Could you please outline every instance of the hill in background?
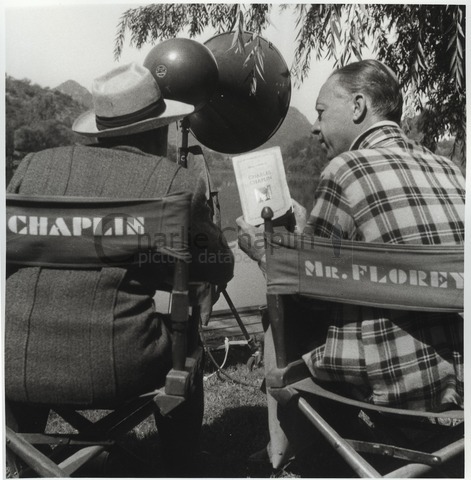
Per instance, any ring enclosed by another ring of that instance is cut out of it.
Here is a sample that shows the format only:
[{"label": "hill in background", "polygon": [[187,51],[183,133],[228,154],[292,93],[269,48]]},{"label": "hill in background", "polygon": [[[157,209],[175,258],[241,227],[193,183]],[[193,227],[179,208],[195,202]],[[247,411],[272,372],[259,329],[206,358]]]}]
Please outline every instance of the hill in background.
[{"label": "hill in background", "polygon": [[311,124],[303,114],[299,110],[294,107],[290,107],[286,116],[282,124],[272,137],[263,145],[258,149],[268,148],[274,146],[280,146],[283,152],[294,142],[305,137],[311,136]]},{"label": "hill in background", "polygon": [[54,90],[70,96],[74,100],[88,109],[91,109],[93,105],[92,95],[86,88],[82,86],[77,82],[73,80],[68,80],[55,88]]},{"label": "hill in background", "polygon": [[71,128],[73,121],[87,108],[82,104],[77,102],[70,96],[60,91],[41,87],[32,83],[28,80],[17,80],[7,75],[5,81],[5,127],[6,149],[6,178],[7,184],[20,160],[28,153],[41,150],[46,148],[77,143],[84,143],[84,139],[72,132]]},{"label": "hill in background", "polygon": [[[53,89],[39,87],[26,80],[17,80],[7,75],[6,80],[6,124],[7,146],[7,181],[20,160],[28,153],[51,147],[81,143],[89,143],[90,139],[79,136],[71,131],[72,122],[83,112],[92,107],[92,97],[88,90],[73,80],[66,81]],[[320,170],[325,161],[325,156],[317,140],[310,132],[311,126],[307,119],[295,107],[290,107],[286,117],[277,131],[260,149],[276,146],[280,146],[282,152],[292,197],[308,207],[312,204],[315,189]],[[231,161],[231,155],[216,152],[202,146],[213,181],[220,194],[220,200],[223,217],[223,226],[234,230],[235,218],[242,214]],[[169,157],[175,160],[181,141],[181,133],[175,123],[169,128]],[[190,134],[189,144],[198,144],[197,140]]]}]

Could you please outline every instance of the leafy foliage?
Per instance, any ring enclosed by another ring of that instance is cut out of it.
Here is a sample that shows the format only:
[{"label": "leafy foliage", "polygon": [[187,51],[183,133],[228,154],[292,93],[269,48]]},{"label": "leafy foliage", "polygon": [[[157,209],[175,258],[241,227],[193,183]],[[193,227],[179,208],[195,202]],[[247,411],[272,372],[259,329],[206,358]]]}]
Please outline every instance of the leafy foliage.
[{"label": "leafy foliage", "polygon": [[[270,14],[275,7],[282,12],[292,11],[296,19],[297,40],[294,61],[291,71],[297,81],[302,82],[309,73],[313,54],[318,59],[333,59],[336,67],[361,58],[368,46],[372,47],[377,58],[390,66],[397,74],[406,95],[407,115],[412,117],[421,112],[427,112],[422,122],[423,141],[431,150],[436,150],[438,140],[444,136],[454,136],[464,155],[466,138],[465,65],[465,5],[387,4],[292,4],[282,5],[260,4],[155,4],[128,10],[124,13],[118,26],[114,56],[119,57],[123,47],[126,33],[129,29],[131,44],[140,48],[147,42],[152,43],[183,34],[194,37],[208,28],[216,29],[217,33],[234,31],[234,45],[243,50],[242,33],[246,30],[253,32],[255,36],[262,34],[270,23]],[[263,72],[263,60],[256,56],[255,68]]]},{"label": "leafy foliage", "polygon": [[26,154],[47,148],[78,143],[86,143],[84,139],[71,131],[71,126],[76,117],[87,108],[78,103],[68,96],[57,91],[31,84],[30,80],[17,80],[7,75],[5,82],[5,127],[6,149],[6,183],[8,184],[18,164]]},{"label": "leafy foliage", "polygon": [[[388,42],[385,33],[378,37],[378,56],[386,61],[398,73],[404,88],[413,93],[407,97],[409,106],[414,111],[426,112],[423,118],[422,129],[424,135],[423,142],[433,150],[436,149],[439,138],[444,135],[454,135],[458,143],[464,146],[466,131],[465,88],[465,65],[464,6],[451,5],[427,6],[422,5],[394,6],[389,5],[386,12],[392,20],[396,38],[394,42]],[[376,12],[375,25],[379,26],[380,20]]]},{"label": "leafy foliage", "polygon": [[5,86],[6,133],[7,143],[7,156],[12,155],[16,150],[20,155],[46,148],[72,144],[82,141],[80,137],[72,132],[70,127],[77,116],[85,110],[84,106],[77,103],[68,96],[56,91],[31,84],[29,80],[17,80],[7,75]]},{"label": "leafy foliage", "polygon": [[153,43],[174,37],[184,32],[192,38],[202,33],[208,27],[215,29],[219,33],[235,30],[239,33],[239,42],[245,28],[253,33],[260,33],[268,24],[268,14],[271,7],[267,4],[253,4],[242,6],[238,4],[166,4],[162,3],[144,6],[127,10],[122,16],[118,29],[115,41],[115,57],[119,58],[123,47],[127,29],[131,34],[130,43],[140,49],[146,42]]}]

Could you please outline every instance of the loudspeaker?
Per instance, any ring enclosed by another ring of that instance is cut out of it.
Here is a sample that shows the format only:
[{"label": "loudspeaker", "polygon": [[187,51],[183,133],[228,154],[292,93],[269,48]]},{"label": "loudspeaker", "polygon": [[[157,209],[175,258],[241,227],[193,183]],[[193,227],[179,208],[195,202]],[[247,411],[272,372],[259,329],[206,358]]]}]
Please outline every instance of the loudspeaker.
[{"label": "loudspeaker", "polygon": [[[203,44],[212,52],[216,61],[219,73],[217,85],[208,102],[193,114],[189,116],[191,131],[197,140],[205,146],[218,152],[232,154],[242,153],[255,149],[264,143],[275,133],[282,123],[288,111],[291,95],[291,80],[289,70],[282,56],[273,44],[259,36],[254,37],[248,31],[243,34],[244,50],[237,50],[237,41],[234,45],[234,31],[214,36]],[[261,62],[255,64],[255,55],[259,56]]]}]

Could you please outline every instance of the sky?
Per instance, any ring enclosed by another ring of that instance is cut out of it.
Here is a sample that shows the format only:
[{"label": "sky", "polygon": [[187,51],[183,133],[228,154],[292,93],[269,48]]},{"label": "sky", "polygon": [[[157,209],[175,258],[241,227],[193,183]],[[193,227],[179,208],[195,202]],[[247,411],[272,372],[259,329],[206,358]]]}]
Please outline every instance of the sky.
[{"label": "sky", "polygon": [[[82,0],[61,1],[57,0],[41,1],[4,0],[5,42],[5,70],[7,74],[17,79],[27,78],[39,86],[53,88],[71,78],[90,90],[93,79],[119,65],[135,61],[142,63],[152,45],[147,45],[138,50],[129,46],[129,33],[126,37],[124,50],[118,63],[114,60],[114,41],[121,15],[128,9],[149,3],[130,0],[124,2],[103,0],[99,3]],[[299,89],[293,85],[291,105],[296,107],[313,123],[315,119],[315,100],[321,86],[332,69],[332,62],[323,61],[311,64],[312,73]],[[272,25],[262,36],[277,47],[290,68],[293,60],[295,43],[295,24],[291,11],[281,14],[276,13],[271,17]],[[204,42],[213,36],[214,32],[209,31],[196,40]]]}]

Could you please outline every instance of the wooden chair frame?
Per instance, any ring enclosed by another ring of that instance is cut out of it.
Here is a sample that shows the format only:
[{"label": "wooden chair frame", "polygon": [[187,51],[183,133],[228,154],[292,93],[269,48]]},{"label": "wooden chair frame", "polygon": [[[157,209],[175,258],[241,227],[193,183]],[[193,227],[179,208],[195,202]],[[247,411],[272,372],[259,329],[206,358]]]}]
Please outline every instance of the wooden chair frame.
[{"label": "wooden chair frame", "polygon": [[[9,473],[12,477],[25,476],[60,477],[69,477],[100,453],[120,444],[120,438],[149,416],[157,412],[164,416],[168,415],[189,399],[192,387],[196,380],[195,375],[202,371],[203,351],[198,340],[198,325],[199,315],[198,306],[193,306],[190,317],[188,273],[189,268],[188,251],[181,251],[182,258],[175,258],[171,302],[172,344],[172,368],[166,376],[165,384],[155,390],[128,400],[99,420],[93,423],[75,409],[66,405],[49,406],[53,410],[78,432],[73,434],[53,434],[27,433],[15,431],[10,409],[6,398],[6,442]],[[159,202],[177,200],[185,202],[187,206],[182,222],[188,222],[191,196],[187,194],[180,194],[164,199],[149,199]],[[7,212],[10,205],[14,205],[21,196],[15,195],[7,195]],[[50,445],[54,446],[50,454],[45,455],[41,449],[40,445]],[[82,202],[89,202],[89,199],[72,199],[79,208]],[[16,457],[27,466],[20,471]],[[11,242],[7,247],[7,264],[9,259],[8,248],[15,250]],[[70,201],[65,197],[58,197],[57,201],[62,200]],[[18,263],[18,255],[14,253],[15,263]],[[95,199],[102,203],[104,199]],[[51,202],[57,200],[49,198]]]}]

